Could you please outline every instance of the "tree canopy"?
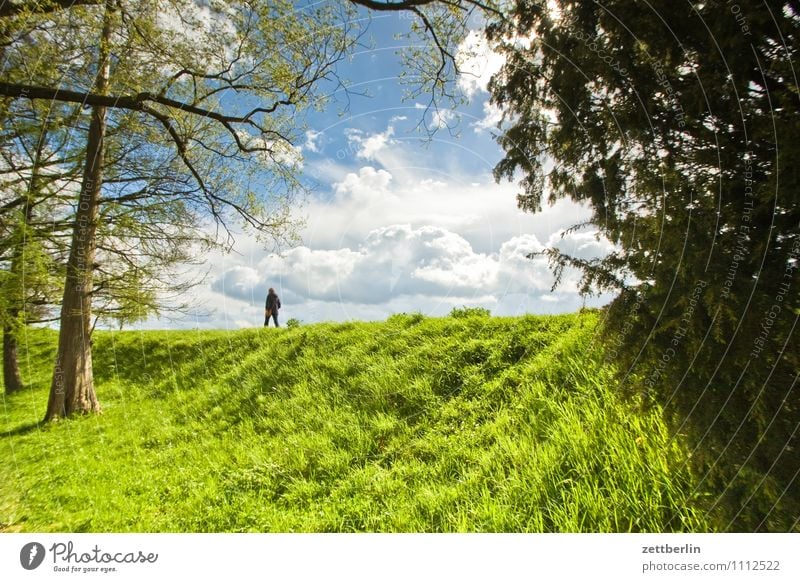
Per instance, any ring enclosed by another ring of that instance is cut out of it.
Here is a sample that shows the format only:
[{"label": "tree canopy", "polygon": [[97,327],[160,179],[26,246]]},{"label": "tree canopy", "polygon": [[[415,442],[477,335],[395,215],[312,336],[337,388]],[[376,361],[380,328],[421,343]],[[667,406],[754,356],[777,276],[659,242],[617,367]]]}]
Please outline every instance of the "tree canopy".
[{"label": "tree canopy", "polygon": [[[511,19],[489,28],[489,35],[508,60],[490,86],[494,102],[504,109],[506,126],[498,140],[506,155],[494,170],[498,179],[520,180],[519,206],[537,212],[544,203],[567,197],[590,206],[591,220],[574,228],[589,228],[614,243],[614,252],[593,262],[566,256],[553,249],[546,251],[557,273],[571,266],[582,270],[584,292],[608,288],[619,293],[609,308],[605,327],[607,353],[619,366],[623,389],[663,406],[677,436],[688,434],[700,485],[695,494],[724,529],[788,531],[798,526],[800,483],[798,377],[800,350],[795,329],[800,309],[797,269],[800,258],[800,199],[796,167],[800,137],[800,97],[794,65],[797,58],[800,4],[787,1],[713,1],[697,3],[606,1],[516,1]],[[762,523],[741,523],[738,509],[754,503],[764,512]]]}]

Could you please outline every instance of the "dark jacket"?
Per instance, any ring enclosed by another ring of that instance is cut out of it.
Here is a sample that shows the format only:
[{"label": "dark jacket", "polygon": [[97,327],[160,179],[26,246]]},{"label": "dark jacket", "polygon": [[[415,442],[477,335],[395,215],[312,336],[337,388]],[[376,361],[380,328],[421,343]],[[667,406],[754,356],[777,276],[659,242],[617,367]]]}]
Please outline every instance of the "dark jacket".
[{"label": "dark jacket", "polygon": [[273,293],[268,293],[266,300],[265,309],[270,310],[273,312],[277,312],[281,307],[281,303],[279,298],[277,294]]}]

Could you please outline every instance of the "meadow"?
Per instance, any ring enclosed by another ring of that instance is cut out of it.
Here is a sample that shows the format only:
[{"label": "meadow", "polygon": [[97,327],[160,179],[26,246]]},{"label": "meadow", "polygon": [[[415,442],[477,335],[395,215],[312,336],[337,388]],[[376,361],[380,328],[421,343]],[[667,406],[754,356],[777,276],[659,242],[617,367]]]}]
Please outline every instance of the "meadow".
[{"label": "meadow", "polygon": [[613,379],[613,362],[605,362],[597,339],[600,312],[553,316],[488,317],[458,309],[448,318],[430,318],[417,314],[398,314],[383,322],[325,323],[295,327],[228,331],[96,331],[94,339],[95,383],[103,414],[43,424],[56,341],[53,330],[27,329],[19,351],[27,389],[4,398],[0,420],[0,531],[55,532],[597,532],[709,531],[702,513],[692,509],[693,480],[686,466],[686,446],[669,434],[657,410],[622,398]]}]

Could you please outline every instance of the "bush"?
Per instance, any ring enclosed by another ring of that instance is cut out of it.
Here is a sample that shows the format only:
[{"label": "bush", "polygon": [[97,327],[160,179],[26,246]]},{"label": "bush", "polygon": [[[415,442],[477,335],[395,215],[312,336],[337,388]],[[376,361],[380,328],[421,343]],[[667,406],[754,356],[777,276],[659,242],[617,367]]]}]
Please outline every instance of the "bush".
[{"label": "bush", "polygon": [[403,312],[391,315],[387,320],[387,323],[391,323],[411,326],[419,323],[424,320],[425,316],[420,312],[407,313]]},{"label": "bush", "polygon": [[454,308],[450,313],[450,317],[455,318],[485,317],[489,317],[491,314],[490,310],[482,307],[468,307],[464,306]]},{"label": "bush", "polygon": [[286,323],[286,327],[289,328],[296,328],[300,326],[301,322],[299,319],[294,318],[290,318]]}]

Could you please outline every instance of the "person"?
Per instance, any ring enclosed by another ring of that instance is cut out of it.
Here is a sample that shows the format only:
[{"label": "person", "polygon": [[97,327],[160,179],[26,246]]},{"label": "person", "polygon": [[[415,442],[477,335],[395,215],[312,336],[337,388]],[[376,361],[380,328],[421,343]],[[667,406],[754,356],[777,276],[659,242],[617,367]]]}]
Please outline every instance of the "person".
[{"label": "person", "polygon": [[270,317],[272,317],[276,328],[279,327],[278,318],[278,311],[281,307],[280,299],[273,289],[275,288],[269,288],[268,293],[266,298],[264,327],[268,327]]}]

